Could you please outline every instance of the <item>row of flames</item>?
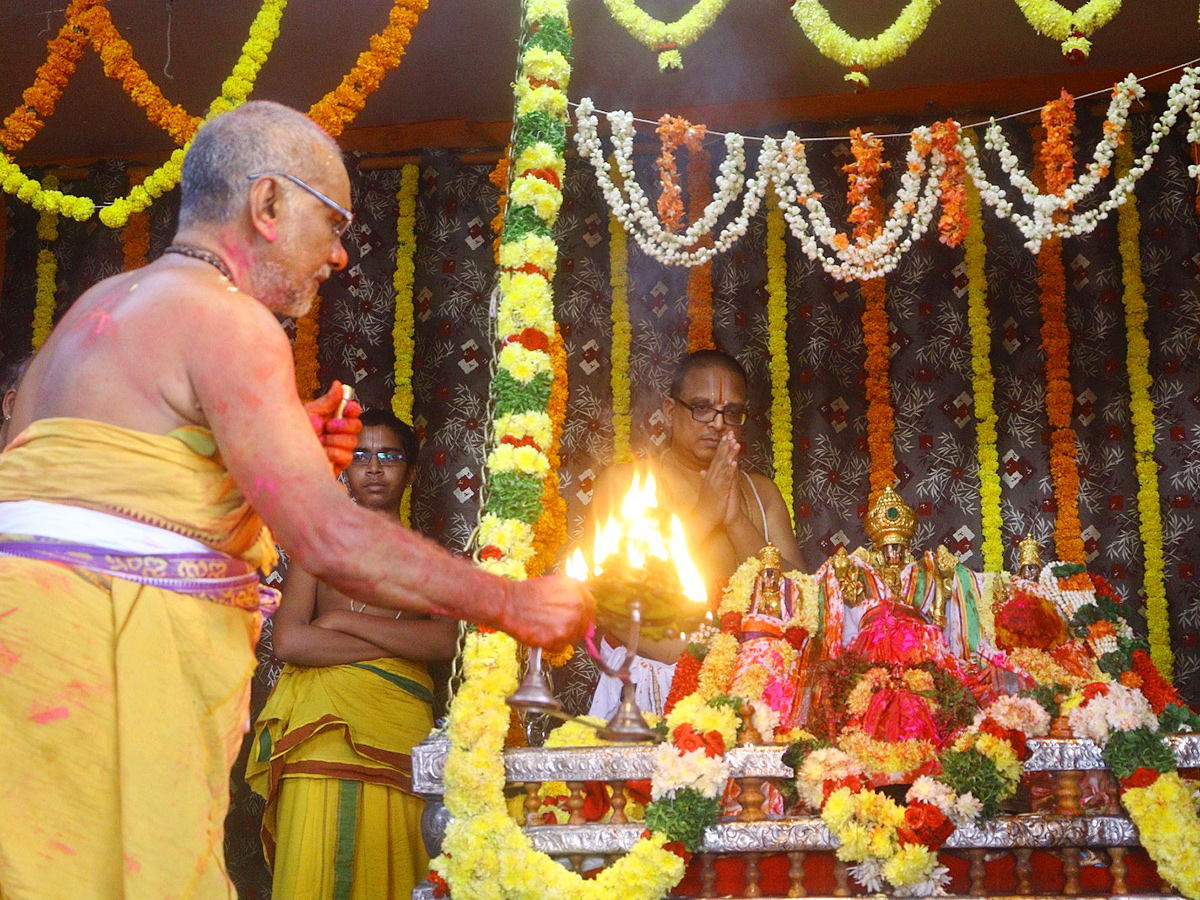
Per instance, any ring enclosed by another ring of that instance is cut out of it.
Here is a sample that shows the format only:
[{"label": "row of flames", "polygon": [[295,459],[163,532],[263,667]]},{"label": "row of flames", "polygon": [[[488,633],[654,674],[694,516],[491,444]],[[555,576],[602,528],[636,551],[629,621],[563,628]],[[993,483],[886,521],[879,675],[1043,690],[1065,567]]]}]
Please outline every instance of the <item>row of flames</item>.
[{"label": "row of flames", "polygon": [[581,581],[603,574],[605,567],[625,566],[629,570],[643,570],[651,557],[673,563],[685,596],[692,602],[704,604],[708,601],[704,583],[689,554],[683,525],[677,515],[670,515],[668,536],[663,535],[655,482],[652,473],[646,473],[644,479],[637,473],[618,513],[613,513],[602,527],[597,527],[590,569],[581,548],[577,548],[566,562],[566,575]]}]

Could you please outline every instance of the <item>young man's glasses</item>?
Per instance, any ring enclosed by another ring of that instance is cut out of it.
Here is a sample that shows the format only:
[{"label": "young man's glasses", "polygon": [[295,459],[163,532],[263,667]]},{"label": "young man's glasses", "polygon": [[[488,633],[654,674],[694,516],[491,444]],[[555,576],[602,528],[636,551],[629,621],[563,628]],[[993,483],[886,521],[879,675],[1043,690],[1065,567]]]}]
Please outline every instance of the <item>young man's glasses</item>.
[{"label": "young man's glasses", "polygon": [[725,425],[737,427],[743,425],[747,416],[746,409],[742,406],[716,407],[706,404],[691,404],[675,396],[676,402],[689,410],[693,419],[702,423],[712,423],[719,414]]},{"label": "young man's glasses", "polygon": [[312,187],[296,176],[280,171],[266,171],[247,176],[248,180],[252,182],[264,177],[273,177],[282,178],[287,180],[303,189],[340,215],[341,219],[332,226],[333,236],[338,239],[349,229],[354,217],[353,213],[321,192]]},{"label": "young man's glasses", "polygon": [[376,451],[356,449],[353,453],[351,465],[356,466],[369,466],[373,459],[378,459],[381,465],[387,467],[397,466],[405,462],[405,455],[403,451],[397,450],[382,450]]}]

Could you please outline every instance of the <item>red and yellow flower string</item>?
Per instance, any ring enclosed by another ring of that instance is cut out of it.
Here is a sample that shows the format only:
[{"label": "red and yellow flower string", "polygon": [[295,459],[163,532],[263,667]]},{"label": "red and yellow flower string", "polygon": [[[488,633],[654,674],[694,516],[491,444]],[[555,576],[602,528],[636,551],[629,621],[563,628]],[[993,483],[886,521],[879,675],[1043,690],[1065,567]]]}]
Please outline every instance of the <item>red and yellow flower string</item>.
[{"label": "red and yellow flower string", "polygon": [[[687,290],[688,306],[689,352],[713,348],[713,300],[712,261],[689,268]],[[702,217],[705,209],[712,198],[710,156],[702,145],[689,151],[687,177],[689,201],[689,220],[695,221]],[[698,244],[711,246],[712,240],[711,235],[704,235]]]},{"label": "red and yellow flower string", "polygon": [[[1140,246],[1140,217],[1135,193],[1131,192],[1118,213],[1119,250],[1121,261],[1126,333],[1126,356],[1138,491],[1139,528],[1144,551],[1144,584],[1149,642],[1153,663],[1168,681],[1172,680],[1174,659],[1171,647],[1168,606],[1165,587],[1163,537],[1157,462],[1154,456],[1155,411],[1151,396],[1150,349],[1146,333],[1148,314],[1142,276]],[[1133,164],[1132,138],[1127,129],[1116,151],[1117,178],[1124,176]]]},{"label": "red and yellow flower string", "polygon": [[[1051,434],[1050,465],[1056,510],[1055,535],[1056,556],[1061,560],[1083,564],[1085,556],[1078,506],[1079,479],[1075,433],[1071,425],[1074,400],[1070,379],[1070,336],[1066,316],[1066,279],[1061,239],[1057,236],[1045,240],[1037,257],[1042,318],[1041,337],[1046,359],[1046,405]],[[1074,150],[1071,132],[1075,119],[1073,98],[1065,90],[1061,96],[1043,106],[1042,117],[1045,137],[1039,150],[1039,168],[1048,192],[1060,194],[1074,181]]]},{"label": "red and yellow flower string", "polygon": [[768,321],[772,400],[771,419],[771,432],[774,480],[794,521],[792,416],[790,389],[790,371],[787,340],[787,306],[785,221],[776,194],[772,191],[768,194],[766,255],[767,267]]},{"label": "red and yellow flower string", "polygon": [[971,340],[974,410],[976,421],[981,504],[983,566],[985,571],[999,573],[1004,567],[1000,475],[994,374],[991,363],[991,337],[986,272],[986,244],[983,227],[981,198],[977,187],[972,180],[965,185],[964,210],[968,225],[965,237],[965,259],[968,283],[968,322]]},{"label": "red and yellow flower string", "polygon": [[[397,246],[396,267],[393,277],[393,286],[395,297],[395,314],[393,332],[394,364],[394,391],[391,404],[393,413],[403,421],[412,424],[413,417],[414,325],[413,296],[416,246],[415,235],[416,199],[419,183],[419,166],[410,163],[402,166],[400,183],[397,194]],[[411,492],[405,492],[400,515],[403,522],[409,525],[411,518]]]},{"label": "red and yellow flower string", "polygon": [[[36,227],[40,244],[36,266],[36,286],[35,303],[32,327],[32,349],[36,352],[42,347],[51,332],[57,305],[57,257],[54,250],[54,243],[59,236],[58,227],[59,215],[52,209],[42,209]],[[47,175],[44,183],[51,189],[57,188],[57,178],[53,175]]]},{"label": "red and yellow flower string", "polygon": [[[629,368],[630,360],[631,326],[628,299],[628,253],[626,233],[619,220],[613,214],[609,214],[611,307],[612,337],[610,380],[612,396],[614,444],[613,463],[631,462],[631,389]],[[615,178],[616,165],[612,167]]]},{"label": "red and yellow flower string", "polygon": [[[559,489],[559,470],[561,466],[561,439],[567,411],[569,388],[566,349],[560,327],[556,324],[550,350],[553,378],[547,412],[550,418],[551,436],[547,452],[549,467],[543,483],[542,514],[534,525],[533,556],[525,566],[528,577],[536,577],[546,572],[555,561],[567,538],[566,519],[567,507]],[[571,656],[570,646],[549,662],[560,665]]]},{"label": "red and yellow flower string", "polygon": [[[886,306],[886,284],[883,277],[860,281],[860,291],[863,301],[862,323],[866,357],[867,438],[870,461],[870,502],[895,482],[894,417],[890,394],[890,337]],[[869,242],[883,225],[883,214],[879,193],[879,175],[888,165],[882,161],[883,145],[881,139],[857,129],[851,132],[851,146],[854,162],[843,167],[849,177],[847,200],[851,210],[848,218],[854,225],[853,239],[857,242]]]}]

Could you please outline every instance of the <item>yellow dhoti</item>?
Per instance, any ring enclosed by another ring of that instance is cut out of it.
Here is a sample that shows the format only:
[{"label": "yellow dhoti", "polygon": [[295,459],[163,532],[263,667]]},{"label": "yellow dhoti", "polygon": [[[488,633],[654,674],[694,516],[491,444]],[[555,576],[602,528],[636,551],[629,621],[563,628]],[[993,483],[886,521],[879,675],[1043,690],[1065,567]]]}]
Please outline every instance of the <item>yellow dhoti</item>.
[{"label": "yellow dhoti", "polygon": [[[228,803],[228,776],[243,736],[260,617],[247,609],[203,599],[72,564],[0,555],[0,896],[8,900],[77,900],[81,898],[208,898],[236,896],[223,866],[223,823]],[[81,420],[54,419],[34,423],[0,458],[0,501],[32,499],[114,513],[181,533],[258,565],[274,560],[270,538],[225,471],[206,431],[192,428],[166,436],[145,434]],[[155,569],[162,559],[124,556],[111,562]]]},{"label": "yellow dhoti", "polygon": [[428,860],[420,835],[421,799],[411,793],[411,748],[432,729],[432,684],[424,665],[401,659],[379,659],[364,663],[324,667],[286,666],[259,719],[247,771],[248,785],[267,799],[262,836],[267,859],[272,865],[274,900],[329,900],[408,897],[427,872]]}]

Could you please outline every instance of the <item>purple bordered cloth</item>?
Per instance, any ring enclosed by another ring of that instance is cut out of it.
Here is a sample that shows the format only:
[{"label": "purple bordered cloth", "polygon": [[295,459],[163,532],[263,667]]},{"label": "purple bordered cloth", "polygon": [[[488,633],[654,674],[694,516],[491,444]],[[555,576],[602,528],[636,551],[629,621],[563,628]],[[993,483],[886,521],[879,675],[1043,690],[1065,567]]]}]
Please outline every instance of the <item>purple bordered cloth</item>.
[{"label": "purple bordered cloth", "polygon": [[246,561],[219,553],[181,553],[141,554],[121,552],[102,547],[35,536],[0,534],[0,555],[61,564],[93,573],[167,590],[222,605],[232,606],[270,616],[279,606],[280,592],[261,584],[255,570]]}]

